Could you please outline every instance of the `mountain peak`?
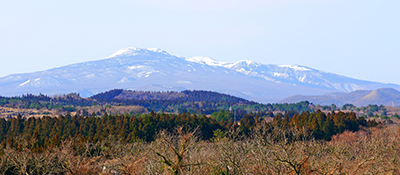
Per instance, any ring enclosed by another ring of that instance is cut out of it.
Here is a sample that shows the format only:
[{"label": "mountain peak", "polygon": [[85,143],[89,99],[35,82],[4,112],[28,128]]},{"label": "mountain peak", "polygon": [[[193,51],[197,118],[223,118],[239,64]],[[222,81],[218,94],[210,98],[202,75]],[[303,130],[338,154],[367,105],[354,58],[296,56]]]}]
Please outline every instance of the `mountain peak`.
[{"label": "mountain peak", "polygon": [[152,52],[153,53],[159,53],[168,55],[169,54],[165,51],[161,49],[157,48],[141,48],[134,47],[130,47],[123,49],[119,50],[107,58],[123,56],[134,56],[144,54],[148,54]]}]

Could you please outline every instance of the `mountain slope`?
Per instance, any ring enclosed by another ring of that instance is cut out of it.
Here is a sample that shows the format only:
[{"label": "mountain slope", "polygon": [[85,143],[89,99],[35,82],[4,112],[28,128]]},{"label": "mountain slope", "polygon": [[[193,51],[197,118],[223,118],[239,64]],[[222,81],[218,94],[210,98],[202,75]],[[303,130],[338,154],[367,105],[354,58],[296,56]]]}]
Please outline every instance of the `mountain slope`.
[{"label": "mountain slope", "polygon": [[358,106],[366,106],[370,104],[384,105],[389,106],[400,106],[400,92],[394,89],[390,88],[380,88],[382,89],[370,90],[361,90],[355,91],[348,93],[332,93],[319,96],[302,96],[298,95],[290,97],[280,101],[280,102],[285,103],[295,103],[300,101],[304,101],[306,100],[315,104],[328,105],[335,104],[341,106],[345,104],[352,104]]},{"label": "mountain slope", "polygon": [[118,51],[106,59],[75,64],[33,73],[15,74],[0,78],[0,95],[7,96],[14,96],[29,93],[42,93],[51,95],[78,92],[85,96],[90,96],[96,93],[118,88],[125,89],[160,91],[205,90],[210,90],[238,96],[250,100],[262,102],[275,102],[286,97],[298,94],[307,95],[319,95],[337,91],[346,92],[362,89],[375,89],[383,87],[389,87],[400,89],[398,85],[385,84],[358,80],[320,71],[314,69],[296,65],[290,66],[266,65],[247,60],[235,62],[221,62],[205,57],[184,58],[171,55],[160,49],[125,48]]}]

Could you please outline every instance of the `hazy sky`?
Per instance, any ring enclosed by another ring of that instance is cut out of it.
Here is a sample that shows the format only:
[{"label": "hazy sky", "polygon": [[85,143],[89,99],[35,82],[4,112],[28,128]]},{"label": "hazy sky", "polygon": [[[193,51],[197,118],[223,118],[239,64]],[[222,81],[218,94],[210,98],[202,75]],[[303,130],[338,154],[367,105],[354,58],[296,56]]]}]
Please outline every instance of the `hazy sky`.
[{"label": "hazy sky", "polygon": [[235,61],[247,59],[266,64],[296,64],[359,79],[400,84],[400,0],[235,0],[121,0],[71,1],[37,0],[33,1],[9,0],[0,0],[0,77],[15,73],[33,72],[80,62],[102,59],[109,56],[118,50],[127,47],[160,48],[174,55],[187,57],[198,56],[206,56],[221,61]]}]

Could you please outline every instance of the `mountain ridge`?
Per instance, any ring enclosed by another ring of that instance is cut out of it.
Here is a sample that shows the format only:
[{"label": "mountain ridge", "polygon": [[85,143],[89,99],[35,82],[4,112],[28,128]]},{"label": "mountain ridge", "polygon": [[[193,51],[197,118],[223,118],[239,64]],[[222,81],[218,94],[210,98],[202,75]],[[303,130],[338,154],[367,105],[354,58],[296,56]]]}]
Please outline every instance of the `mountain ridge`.
[{"label": "mountain ridge", "polygon": [[83,62],[31,73],[14,74],[0,78],[0,95],[7,96],[13,96],[27,93],[40,94],[60,94],[74,92],[83,92],[88,96],[104,91],[117,88],[139,90],[156,89],[160,91],[167,90],[171,91],[194,90],[211,90],[247,98],[247,99],[262,102],[275,102],[290,96],[298,94],[307,95],[320,95],[332,92],[349,92],[362,89],[370,90],[385,87],[400,89],[399,85],[381,83],[359,80],[318,70],[304,66],[296,65],[283,65],[263,64],[248,60],[243,60],[235,62],[220,62],[208,57],[191,57],[187,58],[172,55],[161,49],[148,49],[129,47],[118,51],[108,57],[95,61]]}]

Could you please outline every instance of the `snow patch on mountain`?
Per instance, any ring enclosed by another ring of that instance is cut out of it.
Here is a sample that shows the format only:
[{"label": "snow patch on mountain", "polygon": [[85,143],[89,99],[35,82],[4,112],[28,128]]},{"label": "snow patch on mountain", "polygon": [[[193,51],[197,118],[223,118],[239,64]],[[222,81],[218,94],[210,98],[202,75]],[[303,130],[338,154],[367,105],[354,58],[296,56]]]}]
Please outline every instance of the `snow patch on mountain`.
[{"label": "snow patch on mountain", "polygon": [[248,75],[252,72],[251,71],[247,71],[243,68],[235,70],[246,75]]},{"label": "snow patch on mountain", "polygon": [[96,75],[92,73],[93,74],[86,75],[85,78],[95,78],[96,76]]},{"label": "snow patch on mountain", "polygon": [[254,62],[255,61],[246,60],[242,60],[240,61],[239,61],[231,63],[225,63],[223,66],[223,67],[233,69],[238,69],[249,68],[251,71],[253,67],[258,67],[262,64],[258,63]]},{"label": "snow patch on mountain", "polygon": [[27,80],[27,81],[19,85],[19,87],[23,86],[31,82],[29,81],[31,80]]},{"label": "snow patch on mountain", "polygon": [[144,54],[148,54],[152,52],[155,53],[169,54],[165,51],[161,49],[157,48],[152,48],[146,49],[142,48],[131,47],[123,49],[122,49],[116,52],[107,58],[118,57],[122,57],[134,56]]},{"label": "snow patch on mountain", "polygon": [[150,77],[151,74],[158,73],[159,71],[150,72],[144,71],[140,72],[135,76],[138,78],[144,78],[142,77],[146,78]]},{"label": "snow patch on mountain", "polygon": [[19,88],[24,88],[28,87],[43,88],[55,87],[59,87],[61,86],[60,82],[53,78],[49,78],[47,77],[45,78],[39,78],[29,79],[23,83],[16,87]]},{"label": "snow patch on mountain", "polygon": [[290,76],[288,74],[282,73],[274,72],[274,76],[276,77],[287,78]]},{"label": "snow patch on mountain", "polygon": [[204,65],[215,66],[222,66],[226,63],[222,62],[220,62],[215,60],[208,57],[190,57],[192,58],[188,58],[184,60],[188,61]]},{"label": "snow patch on mountain", "polygon": [[120,56],[134,56],[138,54],[134,52],[138,49],[136,48],[124,48],[126,49],[122,49],[116,52],[110,56],[108,58]]},{"label": "snow patch on mountain", "polygon": [[167,53],[167,52],[161,49],[157,48],[150,48],[147,50],[154,52],[163,53]]},{"label": "snow patch on mountain", "polygon": [[126,77],[122,78],[122,79],[117,82],[119,83],[123,83],[128,82],[128,81],[127,77]]},{"label": "snow patch on mountain", "polygon": [[192,84],[192,82],[188,81],[178,81],[175,83],[180,84]]},{"label": "snow patch on mountain", "polygon": [[138,66],[130,66],[127,68],[132,70],[133,69],[139,69],[145,67],[141,65],[136,65]]},{"label": "snow patch on mountain", "polygon": [[131,82],[135,80],[135,78],[131,77],[124,77],[117,82],[119,83],[126,83]]},{"label": "snow patch on mountain", "polygon": [[311,71],[311,69],[308,69],[308,68],[295,65],[279,65],[279,67],[285,68],[289,68],[294,70],[297,71]]},{"label": "snow patch on mountain", "polygon": [[298,79],[299,81],[305,83],[306,81],[307,75],[305,75],[299,78]]}]

